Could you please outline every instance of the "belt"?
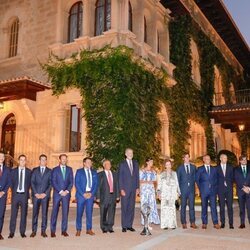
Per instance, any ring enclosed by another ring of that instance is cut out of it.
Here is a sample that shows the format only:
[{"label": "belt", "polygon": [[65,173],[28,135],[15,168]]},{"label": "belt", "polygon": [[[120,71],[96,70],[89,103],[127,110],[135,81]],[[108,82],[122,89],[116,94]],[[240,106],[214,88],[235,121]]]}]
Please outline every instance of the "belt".
[{"label": "belt", "polygon": [[25,192],[15,192],[18,194],[25,194]]}]

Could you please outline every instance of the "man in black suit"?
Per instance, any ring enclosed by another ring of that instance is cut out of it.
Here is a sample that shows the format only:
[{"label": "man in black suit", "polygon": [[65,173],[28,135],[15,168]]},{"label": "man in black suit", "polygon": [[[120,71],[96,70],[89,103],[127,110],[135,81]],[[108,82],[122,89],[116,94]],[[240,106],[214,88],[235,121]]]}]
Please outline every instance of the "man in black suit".
[{"label": "man in black suit", "polygon": [[32,228],[32,232],[30,236],[31,237],[35,237],[36,235],[38,223],[38,218],[40,207],[41,205],[42,207],[42,215],[41,236],[43,237],[47,237],[46,231],[47,225],[48,206],[49,204],[51,188],[51,171],[52,170],[47,167],[47,156],[43,154],[39,156],[39,160],[40,164],[39,167],[34,168],[31,177],[32,198],[33,204]]},{"label": "man in black suit", "polygon": [[22,238],[26,237],[25,233],[26,229],[27,217],[28,203],[30,184],[31,174],[31,170],[27,168],[26,167],[26,156],[21,154],[18,158],[18,160],[19,166],[11,171],[11,189],[12,193],[11,210],[11,216],[9,229],[10,231],[8,238],[13,238],[15,233],[16,226],[16,222],[19,206],[21,207],[20,233]]},{"label": "man in black suit", "polygon": [[3,223],[4,225],[4,219],[6,208],[6,204],[7,194],[10,184],[10,172],[9,168],[4,165],[5,156],[4,153],[0,152],[0,240],[2,240],[4,239],[1,233],[2,233]]},{"label": "man in black suit", "polygon": [[247,157],[243,155],[239,157],[240,165],[234,169],[234,177],[236,184],[237,188],[237,192],[240,210],[240,217],[241,223],[239,227],[241,229],[245,228],[245,211],[247,208],[248,220],[249,224],[250,222],[250,168],[247,164]]},{"label": "man in black suit", "polygon": [[234,229],[233,224],[233,178],[234,180],[233,173],[233,167],[228,164],[227,161],[227,155],[221,153],[220,158],[220,163],[217,167],[217,174],[218,194],[220,210],[220,214],[221,228],[225,228],[225,203],[227,206],[228,215],[229,221],[229,227],[230,229]]},{"label": "man in black suit", "polygon": [[99,182],[99,184],[96,197],[98,202],[100,203],[100,226],[104,234],[108,232],[113,233],[113,229],[115,214],[116,206],[116,202],[119,201],[119,191],[117,173],[112,171],[111,170],[111,162],[108,160],[104,160],[103,164],[104,170],[98,174]]},{"label": "man in black suit", "polygon": [[135,230],[132,226],[132,224],[133,226],[136,195],[140,194],[139,193],[139,165],[137,161],[133,159],[133,150],[129,148],[128,147],[125,151],[125,153],[126,159],[119,164],[119,186],[121,197],[121,216],[122,232],[127,232],[127,230],[134,232]]}]

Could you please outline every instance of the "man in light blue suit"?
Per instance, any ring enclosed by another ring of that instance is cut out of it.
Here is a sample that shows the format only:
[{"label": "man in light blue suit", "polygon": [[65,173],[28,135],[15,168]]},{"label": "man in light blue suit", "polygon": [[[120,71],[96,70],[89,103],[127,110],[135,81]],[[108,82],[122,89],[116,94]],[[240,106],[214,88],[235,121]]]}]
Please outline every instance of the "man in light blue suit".
[{"label": "man in light blue suit", "polygon": [[220,229],[220,227],[218,223],[218,219],[216,202],[216,198],[218,189],[217,176],[217,169],[214,167],[210,166],[211,160],[209,155],[204,155],[203,158],[204,165],[198,168],[197,172],[196,173],[196,182],[199,188],[201,197],[202,207],[202,229],[206,229],[207,228],[208,220],[208,216],[207,212],[208,208],[208,201],[210,204],[212,220],[214,225],[214,228],[219,229]]},{"label": "man in light blue suit", "polygon": [[53,205],[51,217],[51,236],[52,238],[56,237],[56,228],[58,213],[60,205],[61,203],[62,207],[62,214],[61,231],[63,236],[65,237],[69,236],[67,232],[68,224],[68,218],[69,206],[71,195],[71,190],[73,186],[73,171],[71,167],[67,166],[67,155],[62,153],[59,157],[59,166],[55,167],[52,171],[51,176],[51,184],[53,188]]},{"label": "man in light blue suit", "polygon": [[187,229],[186,214],[186,209],[188,203],[189,209],[190,227],[194,229],[198,229],[195,223],[195,212],[194,208],[195,200],[195,183],[196,167],[192,164],[190,162],[190,156],[188,152],[183,155],[183,159],[184,163],[178,167],[177,172],[178,180],[181,192],[181,212],[180,210],[181,217],[181,221],[183,229]]},{"label": "man in light blue suit", "polygon": [[76,227],[77,233],[76,231],[76,236],[80,236],[82,228],[82,218],[84,210],[85,208],[86,210],[86,234],[88,234],[92,236],[96,234],[92,231],[92,221],[93,205],[98,185],[98,179],[97,172],[93,169],[92,168],[92,162],[91,158],[87,157],[83,159],[83,168],[77,170],[75,178],[76,195],[77,203],[77,210]]}]

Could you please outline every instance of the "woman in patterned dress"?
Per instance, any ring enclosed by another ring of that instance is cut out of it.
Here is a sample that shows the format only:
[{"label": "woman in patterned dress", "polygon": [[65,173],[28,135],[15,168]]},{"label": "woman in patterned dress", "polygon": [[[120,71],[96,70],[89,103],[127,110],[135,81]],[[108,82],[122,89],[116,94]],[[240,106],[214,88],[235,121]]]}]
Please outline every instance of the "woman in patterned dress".
[{"label": "woman in patterned dress", "polygon": [[[146,161],[144,168],[140,171],[140,191],[141,209],[146,203],[150,208],[149,222],[148,220],[149,225],[152,223],[155,224],[160,224],[160,221],[157,209],[156,202],[155,189],[155,185],[157,180],[157,176],[155,171],[152,169],[153,163],[153,159],[149,157]],[[144,221],[142,215],[141,217],[141,221],[142,225],[144,225]],[[151,230],[153,229],[149,226],[149,229]]]},{"label": "woman in patterned dress", "polygon": [[169,229],[167,228],[175,229],[177,226],[175,201],[177,200],[180,195],[180,191],[176,172],[172,170],[172,164],[170,160],[166,160],[164,165],[165,169],[160,175],[158,182],[157,193],[158,191],[158,197],[161,201],[161,228],[164,229]]}]

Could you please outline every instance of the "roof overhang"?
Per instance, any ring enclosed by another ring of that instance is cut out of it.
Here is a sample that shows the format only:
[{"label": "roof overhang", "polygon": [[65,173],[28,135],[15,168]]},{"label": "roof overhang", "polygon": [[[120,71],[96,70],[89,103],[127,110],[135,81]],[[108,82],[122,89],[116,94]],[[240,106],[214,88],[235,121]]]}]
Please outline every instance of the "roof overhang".
[{"label": "roof overhang", "polygon": [[25,77],[16,78],[14,79],[4,80],[0,81],[0,101],[7,101],[23,99],[23,98],[28,99],[35,101],[36,101],[36,96],[37,92],[47,90],[45,89],[50,89],[50,85],[49,84],[45,84],[25,76]]}]

